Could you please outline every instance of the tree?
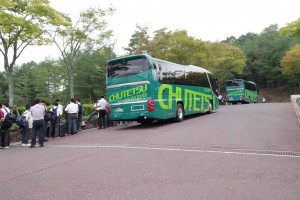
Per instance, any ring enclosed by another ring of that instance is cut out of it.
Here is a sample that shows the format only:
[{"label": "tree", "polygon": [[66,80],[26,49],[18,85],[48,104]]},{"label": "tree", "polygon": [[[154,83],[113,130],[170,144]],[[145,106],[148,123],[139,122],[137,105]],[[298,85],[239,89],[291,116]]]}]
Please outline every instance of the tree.
[{"label": "tree", "polygon": [[1,46],[0,51],[4,58],[4,69],[5,69],[8,81],[9,93],[9,104],[11,107],[14,103],[13,71],[16,61],[28,45],[40,45],[49,43],[49,38],[46,37],[45,30],[50,26],[54,26],[67,25],[62,15],[58,12],[49,6],[49,0],[0,0],[0,44]]},{"label": "tree", "polygon": [[[154,57],[185,65],[193,65],[206,68],[217,74],[223,82],[228,78],[232,78],[236,75],[240,75],[243,73],[245,64],[245,55],[241,49],[229,44],[221,43],[214,43],[204,42],[191,36],[189,36],[186,30],[169,31],[165,28],[154,31],[153,39],[145,36],[147,32],[145,31],[141,34],[133,33],[131,41],[135,41],[134,43],[130,43],[130,47],[127,49],[140,49]],[[142,43],[137,41],[144,41]],[[234,38],[230,39],[234,41]],[[148,45],[141,45],[146,44]]]},{"label": "tree", "polygon": [[[98,46],[105,45],[111,45],[104,42],[110,42],[109,40],[112,35],[112,31],[106,31],[106,27],[107,23],[104,18],[105,16],[113,14],[114,10],[113,8],[109,8],[106,10],[91,8],[81,13],[79,18],[72,26],[66,27],[60,27],[53,31],[48,32],[53,41],[56,45],[61,53],[62,59],[66,67],[68,75],[68,79],[70,90],[70,97],[74,98],[74,86],[75,72],[75,68],[77,61],[77,56],[81,50],[90,45]],[[71,24],[71,20],[69,17],[69,21]]]},{"label": "tree", "polygon": [[127,50],[130,55],[135,54],[137,54],[145,52],[148,48],[150,37],[148,32],[149,28],[148,26],[135,25],[137,29],[131,37],[130,42],[127,48],[123,48],[126,52]]},{"label": "tree", "polygon": [[189,64],[200,66],[206,66],[207,62],[208,49],[206,43],[200,40],[188,35],[187,31],[185,30],[168,31],[166,28],[164,28],[154,31],[154,35],[153,39],[149,40],[146,48],[144,46],[145,52],[155,57],[177,63],[187,65],[191,65]]},{"label": "tree", "polygon": [[150,48],[149,52],[154,56],[177,63],[187,65],[191,65],[189,64],[200,66],[206,66],[207,62],[207,48],[206,43],[200,40],[188,35],[187,30],[177,30],[173,32],[169,31],[166,31],[166,29],[163,29],[156,31],[153,39],[150,43],[151,50]]},{"label": "tree", "polygon": [[282,68],[282,72],[284,75],[288,75],[289,77],[290,82],[294,83],[298,83],[300,88],[300,44],[296,45],[286,52],[283,58],[282,59],[280,64]]},{"label": "tree", "polygon": [[261,80],[261,85],[265,85],[269,88],[275,88],[280,86],[280,81],[282,77],[280,66],[280,61],[286,51],[291,47],[292,41],[286,38],[280,37],[277,23],[266,28],[262,31],[257,39],[257,48],[255,54],[256,59],[255,63],[257,66],[257,72]]},{"label": "tree", "polygon": [[245,53],[247,58],[244,72],[241,78],[243,78],[256,82],[260,87],[275,88],[285,83],[285,79],[281,73],[280,65],[280,61],[285,52],[297,41],[295,39],[291,39],[280,37],[278,30],[278,25],[274,24],[276,25],[271,25],[263,30],[260,34],[250,33],[240,36],[237,40],[227,39],[226,42],[233,44],[238,47],[242,49]]},{"label": "tree", "polygon": [[224,41],[223,42],[239,47],[242,51],[243,50],[246,56],[246,62],[243,74],[242,76],[249,80],[255,81],[255,77],[257,77],[257,66],[255,60],[256,62],[256,56],[255,54],[258,47],[257,46],[257,42],[258,34],[252,33],[248,33],[245,35],[240,36],[237,40],[234,36],[232,36],[228,38]]},{"label": "tree", "polygon": [[7,102],[8,98],[8,86],[6,82],[6,77],[4,72],[0,72],[0,102]]},{"label": "tree", "polygon": [[246,61],[246,58],[244,52],[239,48],[235,46],[229,44],[223,43],[213,43],[209,44],[209,46],[210,51],[207,69],[211,71],[213,73],[220,79],[221,85],[225,85],[226,80],[236,78],[237,76],[241,76],[243,74]]},{"label": "tree", "polygon": [[14,73],[14,82],[15,94],[14,92],[15,100],[15,104],[19,106],[21,105],[25,105],[27,103],[32,103],[32,100],[36,97],[36,93],[34,79],[34,75],[36,75],[37,74],[33,74],[33,69],[39,65],[33,61],[23,64],[19,67],[16,67]]},{"label": "tree", "polygon": [[300,37],[300,19],[298,19],[298,20],[288,24],[285,27],[281,28],[279,32],[281,36],[290,37]]},{"label": "tree", "polygon": [[74,84],[75,96],[80,98],[81,102],[85,102],[92,103],[101,95],[106,93],[106,78],[105,74],[107,61],[116,57],[111,48],[106,48],[104,47],[100,49],[95,50],[90,47],[83,52],[78,53],[78,62],[76,66],[76,77],[75,75],[76,80]]}]

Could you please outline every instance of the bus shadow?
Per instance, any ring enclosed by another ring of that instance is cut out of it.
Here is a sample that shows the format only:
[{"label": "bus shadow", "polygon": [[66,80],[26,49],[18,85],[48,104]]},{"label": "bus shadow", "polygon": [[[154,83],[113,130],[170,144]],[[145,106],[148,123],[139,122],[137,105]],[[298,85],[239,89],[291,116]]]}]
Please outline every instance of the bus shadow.
[{"label": "bus shadow", "polygon": [[128,126],[125,126],[119,127],[118,131],[127,130],[131,130],[144,129],[142,130],[149,129],[157,128],[171,124],[182,123],[183,123],[186,121],[187,121],[200,117],[208,115],[204,113],[199,113],[201,114],[196,114],[185,116],[184,121],[182,122],[176,122],[175,119],[156,120],[152,123],[146,124],[142,124],[134,122],[131,122],[135,124],[131,125],[133,124],[129,124]]}]

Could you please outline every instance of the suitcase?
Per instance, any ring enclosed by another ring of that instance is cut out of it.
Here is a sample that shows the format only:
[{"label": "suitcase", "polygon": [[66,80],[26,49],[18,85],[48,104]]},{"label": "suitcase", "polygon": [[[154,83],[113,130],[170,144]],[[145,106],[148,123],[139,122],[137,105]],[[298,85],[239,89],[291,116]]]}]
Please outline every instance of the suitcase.
[{"label": "suitcase", "polygon": [[65,123],[61,123],[60,125],[59,123],[59,137],[65,137],[65,133],[67,132],[66,128],[66,124]]}]

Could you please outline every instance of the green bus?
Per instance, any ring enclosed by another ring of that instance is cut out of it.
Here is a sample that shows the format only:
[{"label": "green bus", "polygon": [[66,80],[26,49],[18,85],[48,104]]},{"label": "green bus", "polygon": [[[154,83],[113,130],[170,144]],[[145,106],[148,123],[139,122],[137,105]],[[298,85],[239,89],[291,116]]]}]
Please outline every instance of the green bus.
[{"label": "green bus", "polygon": [[218,98],[218,79],[213,76],[210,72],[205,69],[191,65],[185,66],[154,58],[148,55],[142,54],[118,58],[108,61],[107,68],[107,87],[108,101],[110,105],[110,112],[109,119],[113,121],[136,121],[140,123],[148,123],[156,120],[173,118],[179,122],[184,120],[184,116],[199,113],[210,113],[219,107]]},{"label": "green bus", "polygon": [[259,100],[259,91],[257,86],[254,82],[241,79],[235,79],[233,80],[227,80],[226,82],[226,86],[227,102],[234,104],[236,104],[239,102],[243,103],[248,103],[252,102],[257,103]]}]

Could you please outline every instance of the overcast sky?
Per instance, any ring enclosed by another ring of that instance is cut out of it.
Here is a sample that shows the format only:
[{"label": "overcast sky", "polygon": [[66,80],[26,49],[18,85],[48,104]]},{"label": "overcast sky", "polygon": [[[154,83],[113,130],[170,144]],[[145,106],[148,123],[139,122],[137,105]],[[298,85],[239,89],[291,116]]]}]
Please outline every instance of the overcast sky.
[{"label": "overcast sky", "polygon": [[[265,28],[272,24],[277,24],[281,27],[300,18],[300,0],[202,0],[107,0],[50,0],[51,6],[57,10],[68,14],[74,19],[78,19],[79,13],[90,7],[95,7],[106,8],[111,4],[116,10],[113,16],[109,18],[109,29],[113,30],[117,42],[115,48],[116,54],[124,54],[122,48],[127,46],[132,35],[136,29],[136,24],[147,25],[150,27],[150,33],[161,28],[165,27],[172,31],[177,29],[181,30],[185,29],[190,36],[206,41],[221,41],[232,35],[238,37],[249,32],[259,33]],[[21,56],[17,62],[19,64],[33,60],[39,62],[43,60],[47,57],[57,58],[59,55],[58,50],[53,47],[29,47]],[[3,60],[0,66],[3,66]]]}]

